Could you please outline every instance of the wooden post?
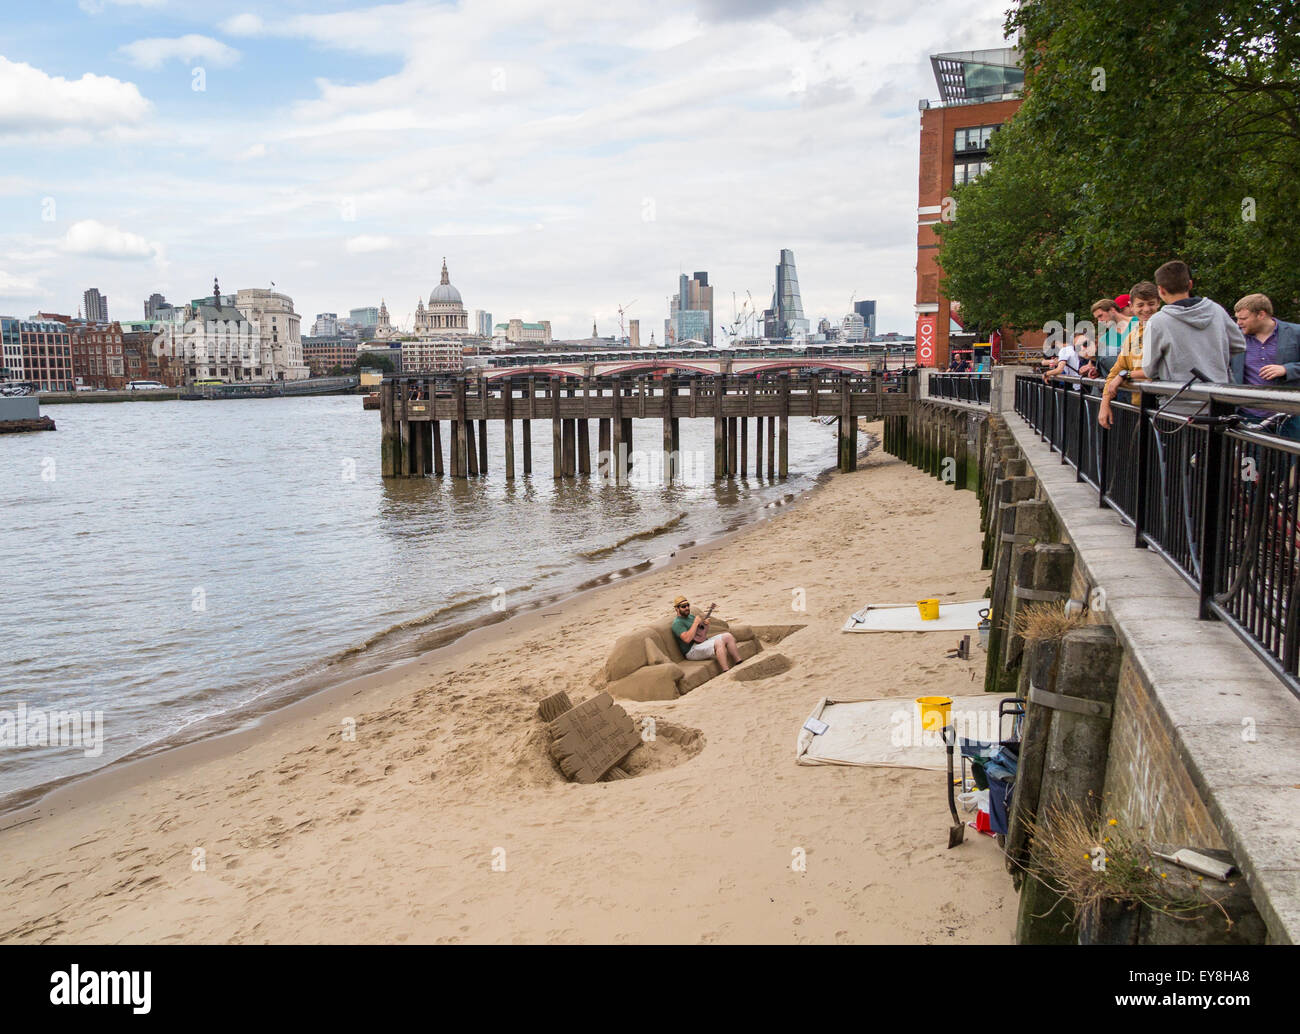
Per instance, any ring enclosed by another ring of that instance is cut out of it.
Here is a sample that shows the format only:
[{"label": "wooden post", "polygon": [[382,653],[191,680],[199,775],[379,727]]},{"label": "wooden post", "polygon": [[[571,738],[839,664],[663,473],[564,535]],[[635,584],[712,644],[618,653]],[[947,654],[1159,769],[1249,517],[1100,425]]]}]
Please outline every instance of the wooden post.
[{"label": "wooden post", "polygon": [[621,484],[624,480],[624,474],[622,461],[624,454],[623,442],[624,422],[622,415],[623,379],[619,377],[614,380],[613,397],[613,414],[611,420],[612,439],[611,444],[611,462],[615,484]]},{"label": "wooden post", "polygon": [[756,418],[755,447],[755,458],[754,473],[756,478],[761,478],[763,474],[763,440],[764,418],[760,416]]},{"label": "wooden post", "polygon": [[413,475],[423,477],[427,472],[426,467],[429,457],[425,441],[428,428],[427,422],[412,422],[413,466]]},{"label": "wooden post", "polygon": [[[486,476],[488,472],[488,452],[487,419],[479,419],[479,453],[478,474]],[[487,402],[486,395],[482,400],[485,413]]]},{"label": "wooden post", "polygon": [[730,416],[727,420],[728,428],[728,458],[727,471],[729,477],[735,477],[737,473],[737,428],[738,418]]},{"label": "wooden post", "polygon": [[673,465],[674,460],[672,439],[673,435],[673,397],[672,376],[669,374],[664,377],[661,383],[663,394],[662,412],[663,422],[663,441],[662,445],[664,481],[666,485],[671,484],[674,476]]},{"label": "wooden post", "polygon": [[467,463],[466,476],[477,476],[479,472],[478,463],[478,451],[475,445],[474,422],[466,418],[464,422],[465,442],[465,451]]},{"label": "wooden post", "polygon": [[612,466],[611,451],[612,447],[611,440],[611,419],[601,417],[598,421],[598,475],[602,478],[607,479],[611,476]]},{"label": "wooden post", "polygon": [[522,442],[523,454],[523,472],[525,476],[530,476],[532,472],[532,450],[531,427],[531,420],[526,418],[521,421],[523,436]]},{"label": "wooden post", "polygon": [[618,459],[621,469],[620,476],[623,482],[628,481],[632,467],[631,457],[634,448],[633,435],[633,417],[622,417],[622,440],[621,444],[622,450]]},{"label": "wooden post", "polygon": [[409,477],[414,474],[413,447],[410,420],[401,420],[399,427],[401,453],[400,476]]},{"label": "wooden post", "polygon": [[502,395],[504,414],[504,431],[505,475],[508,480],[512,480],[516,477],[514,438],[513,411],[513,387],[508,378],[504,383]]},{"label": "wooden post", "polygon": [[572,478],[576,473],[576,421],[572,419],[561,420],[562,428],[562,455],[565,477]]},{"label": "wooden post", "polygon": [[748,417],[743,416],[739,418],[740,430],[740,451],[738,469],[739,475],[743,477],[747,475],[748,459]]},{"label": "wooden post", "polygon": [[589,421],[585,418],[577,421],[578,474],[590,475],[591,471],[590,456]]},{"label": "wooden post", "polygon": [[464,378],[459,378],[456,383],[455,392],[456,413],[453,422],[453,435],[452,450],[453,454],[452,471],[454,477],[468,477],[468,469],[466,455],[466,384]]},{"label": "wooden post", "polygon": [[381,385],[380,393],[381,407],[381,475],[385,478],[392,478],[399,475],[397,459],[400,451],[400,435],[394,419],[394,402],[397,386],[395,382],[386,380]]},{"label": "wooden post", "polygon": [[767,476],[769,480],[775,479],[775,464],[776,450],[775,427],[775,417],[768,415],[767,422]]},{"label": "wooden post", "polygon": [[790,387],[788,375],[781,375],[781,389],[779,427],[779,476],[785,479],[788,475],[788,423],[790,403]]},{"label": "wooden post", "polygon": [[553,479],[561,479],[563,475],[562,424],[560,414],[560,382],[558,377],[552,377],[549,394],[551,407],[553,440]]},{"label": "wooden post", "polygon": [[727,445],[725,421],[722,408],[723,402],[723,390],[721,378],[716,378],[714,384],[714,473],[715,481],[723,480],[726,476],[727,466]]},{"label": "wooden post", "polygon": [[852,399],[849,381],[844,377],[840,377],[840,386],[841,391],[839,425],[839,468],[841,472],[852,472],[856,470],[857,441],[857,420],[852,414]]},{"label": "wooden post", "polygon": [[433,419],[431,428],[433,459],[433,473],[440,478],[445,475],[441,435],[441,422]]}]

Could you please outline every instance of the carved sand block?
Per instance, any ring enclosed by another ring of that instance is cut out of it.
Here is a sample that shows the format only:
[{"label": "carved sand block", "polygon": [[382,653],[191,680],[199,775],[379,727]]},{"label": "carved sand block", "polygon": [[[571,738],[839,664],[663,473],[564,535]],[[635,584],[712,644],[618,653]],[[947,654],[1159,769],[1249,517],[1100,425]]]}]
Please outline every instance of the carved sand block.
[{"label": "carved sand block", "polygon": [[607,693],[602,693],[565,712],[547,724],[552,737],[551,752],[565,775],[572,781],[580,783],[594,783],[617,765],[641,742],[630,715]]}]

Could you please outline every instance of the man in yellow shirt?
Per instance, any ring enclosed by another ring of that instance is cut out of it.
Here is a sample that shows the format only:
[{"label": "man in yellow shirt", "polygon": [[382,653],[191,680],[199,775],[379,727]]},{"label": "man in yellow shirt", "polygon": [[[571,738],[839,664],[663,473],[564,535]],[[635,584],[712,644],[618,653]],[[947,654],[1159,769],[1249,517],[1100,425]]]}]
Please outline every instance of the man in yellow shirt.
[{"label": "man in yellow shirt", "polygon": [[[1159,295],[1154,284],[1144,281],[1134,286],[1130,293],[1132,313],[1138,321],[1125,340],[1120,353],[1109,372],[1104,386],[1098,414],[1098,424],[1105,429],[1114,425],[1111,404],[1126,380],[1130,378],[1134,371],[1141,372],[1143,345],[1147,321],[1160,307]],[[1136,405],[1140,402],[1140,393],[1131,392],[1131,402]]]}]

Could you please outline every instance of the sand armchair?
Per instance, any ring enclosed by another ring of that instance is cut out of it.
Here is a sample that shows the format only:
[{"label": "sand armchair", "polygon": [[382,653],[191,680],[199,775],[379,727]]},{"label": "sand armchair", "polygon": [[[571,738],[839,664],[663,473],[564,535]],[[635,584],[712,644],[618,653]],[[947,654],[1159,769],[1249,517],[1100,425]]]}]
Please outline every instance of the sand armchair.
[{"label": "sand armchair", "polygon": [[[670,618],[651,626],[644,626],[617,639],[603,668],[607,691],[614,697],[636,701],[673,700],[721,673],[721,668],[715,659],[700,661],[686,661],[674,643]],[[711,619],[709,631],[713,635],[727,630],[735,637],[742,662],[761,650],[761,644],[750,625],[728,623],[715,615]]]}]

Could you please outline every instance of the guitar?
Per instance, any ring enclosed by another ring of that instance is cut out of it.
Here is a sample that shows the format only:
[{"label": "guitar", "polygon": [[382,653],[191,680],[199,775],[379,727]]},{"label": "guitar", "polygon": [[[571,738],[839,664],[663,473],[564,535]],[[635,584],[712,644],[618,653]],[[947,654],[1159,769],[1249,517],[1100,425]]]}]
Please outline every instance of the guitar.
[{"label": "guitar", "polygon": [[704,643],[708,637],[705,627],[705,624],[716,607],[716,602],[710,605],[698,627],[693,639],[693,643]]}]

